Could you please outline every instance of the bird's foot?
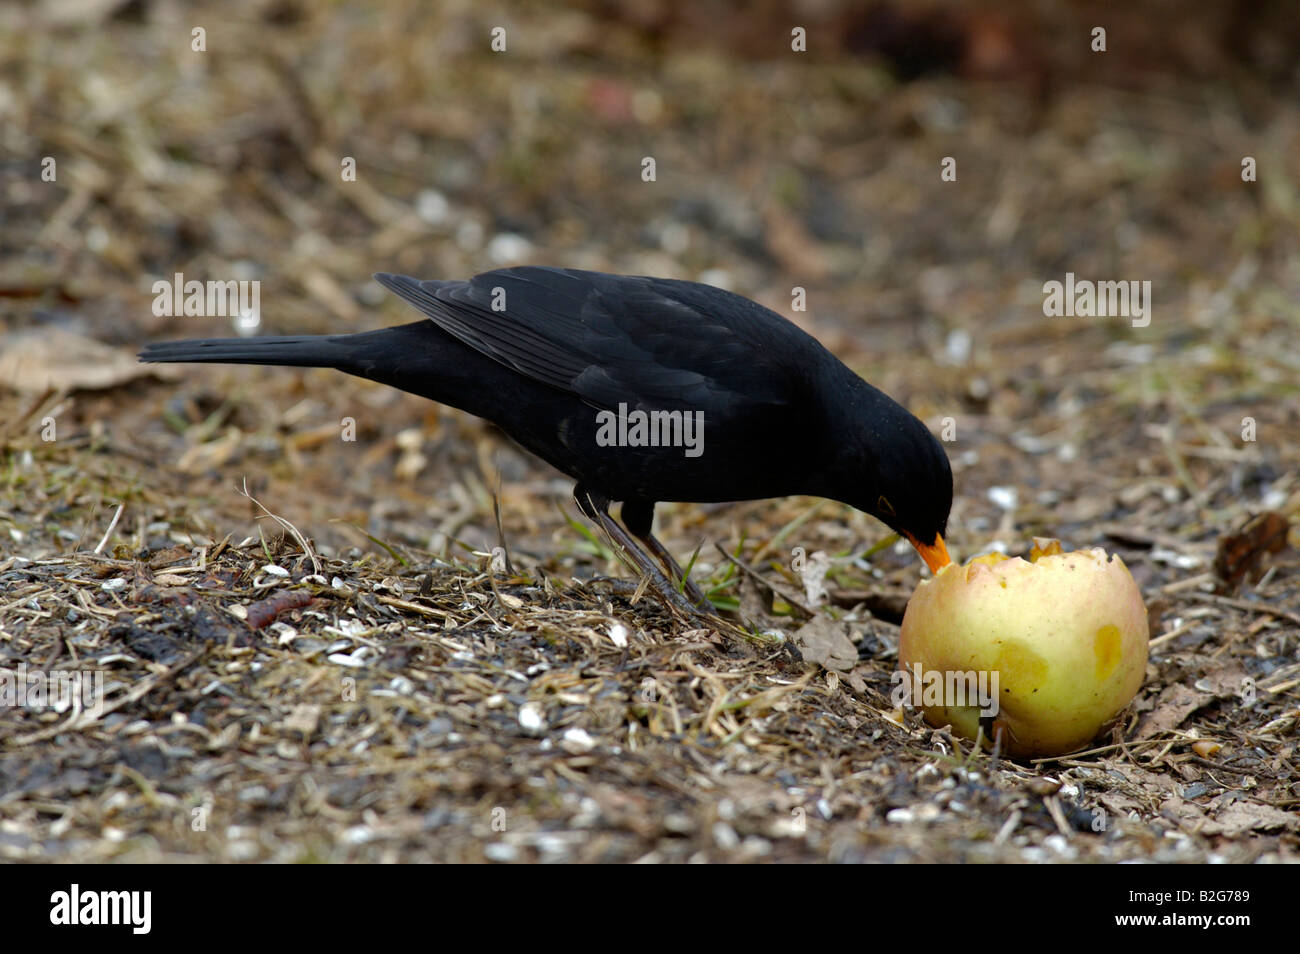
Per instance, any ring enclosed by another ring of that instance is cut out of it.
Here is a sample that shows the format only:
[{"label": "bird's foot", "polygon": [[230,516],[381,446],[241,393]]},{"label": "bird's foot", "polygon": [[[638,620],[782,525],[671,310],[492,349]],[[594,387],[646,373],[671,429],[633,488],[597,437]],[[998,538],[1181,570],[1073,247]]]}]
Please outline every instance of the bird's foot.
[{"label": "bird's foot", "polygon": [[686,594],[679,590],[652,559],[642,551],[624,529],[606,513],[597,511],[596,518],[598,522],[644,579],[671,611],[696,620],[702,620],[713,614],[713,608],[700,589],[687,578],[686,583]]},{"label": "bird's foot", "polygon": [[659,588],[651,577],[651,584],[670,608],[692,619],[699,621],[716,615],[715,609],[700,589],[687,579],[685,593],[665,577],[660,576],[665,588]]},{"label": "bird's foot", "polygon": [[601,588],[631,601],[649,589],[669,611],[699,621],[703,621],[714,613],[713,608],[707,600],[702,603],[693,601],[684,594],[665,577],[662,581],[662,586],[656,583],[650,575],[643,575],[640,580],[633,580],[601,576],[593,577],[586,581],[586,585],[599,584]]},{"label": "bird's foot", "polygon": [[684,591],[685,597],[699,610],[710,614],[715,612],[714,607],[699,586],[693,581],[668,550],[654,535],[647,532],[640,537],[654,555],[660,560],[672,580],[680,586],[679,592]]}]

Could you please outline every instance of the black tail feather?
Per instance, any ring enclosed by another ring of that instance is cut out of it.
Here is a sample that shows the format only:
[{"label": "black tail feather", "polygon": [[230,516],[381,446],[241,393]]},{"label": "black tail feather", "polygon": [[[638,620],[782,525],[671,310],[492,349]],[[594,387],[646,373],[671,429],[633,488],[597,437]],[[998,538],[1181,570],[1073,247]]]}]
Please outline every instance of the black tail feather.
[{"label": "black tail feather", "polygon": [[320,335],[270,336],[245,338],[195,339],[152,343],[143,347],[138,356],[143,363],[212,363],[314,367],[339,367],[348,361],[348,349],[341,341],[348,336]]}]

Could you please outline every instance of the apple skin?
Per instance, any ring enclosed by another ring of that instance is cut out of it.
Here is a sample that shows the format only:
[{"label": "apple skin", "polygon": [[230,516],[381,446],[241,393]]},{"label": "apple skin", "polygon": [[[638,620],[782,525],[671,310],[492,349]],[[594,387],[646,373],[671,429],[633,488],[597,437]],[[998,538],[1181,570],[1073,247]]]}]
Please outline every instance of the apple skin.
[{"label": "apple skin", "polygon": [[[1148,654],[1149,629],[1146,610],[1137,585],[1121,559],[1099,548],[1063,553],[1054,541],[1036,541],[1032,561],[990,555],[963,565],[950,564],[919,585],[907,607],[902,624],[899,651],[900,668],[912,671],[917,663],[924,672],[997,672],[999,704],[991,729],[1001,735],[1001,752],[1012,757],[1058,756],[1084,747],[1131,702],[1143,681]],[[979,706],[933,705],[924,708],[925,720],[934,726],[951,725],[959,734],[975,740],[980,722]]]}]

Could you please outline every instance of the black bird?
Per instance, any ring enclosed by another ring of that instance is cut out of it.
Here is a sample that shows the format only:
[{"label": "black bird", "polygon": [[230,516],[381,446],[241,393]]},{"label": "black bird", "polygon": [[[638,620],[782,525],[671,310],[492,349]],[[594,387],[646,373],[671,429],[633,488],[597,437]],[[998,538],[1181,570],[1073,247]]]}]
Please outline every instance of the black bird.
[{"label": "black bird", "polygon": [[[605,529],[665,598],[684,609],[684,600],[634,540],[639,538],[701,609],[709,604],[651,532],[656,501],[719,502],[807,494],[835,499],[865,511],[909,539],[933,571],[950,562],[943,537],[952,501],[952,471],[943,447],[916,417],[848,369],[816,340],[780,315],[734,293],[694,282],[544,267],[520,267],[482,273],[467,281],[424,281],[380,272],[374,278],[428,317],[411,324],[356,334],[186,340],[148,344],[139,354],[144,362],[198,362],[335,368],[461,409],[492,422],[521,445],[577,481],[574,494],[582,512]],[[610,501],[622,501],[622,521],[630,535],[609,515]]]}]

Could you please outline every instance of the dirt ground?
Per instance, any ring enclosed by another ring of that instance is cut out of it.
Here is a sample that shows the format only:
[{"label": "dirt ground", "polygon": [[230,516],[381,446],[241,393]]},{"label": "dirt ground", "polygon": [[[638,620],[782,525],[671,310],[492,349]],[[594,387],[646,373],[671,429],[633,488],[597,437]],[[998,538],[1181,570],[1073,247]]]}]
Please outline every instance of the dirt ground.
[{"label": "dirt ground", "polygon": [[[0,9],[0,670],[104,672],[102,710],[0,707],[0,858],[21,861],[1294,861],[1300,858],[1300,555],[1300,77],[1292,11],[1266,4],[1245,24],[1223,3],[1180,17],[1109,14],[1106,52],[1089,50],[1093,17],[1067,4],[1046,24],[1031,5],[810,4],[807,52],[791,51],[791,16],[769,2],[726,14],[715,5],[472,4],[62,0]],[[725,621],[705,627],[669,616],[578,517],[570,483],[470,416],[334,372],[222,367],[140,368],[133,353],[146,340],[232,334],[229,318],[155,316],[153,282],[172,278],[260,280],[262,332],[345,332],[415,319],[368,278],[378,270],[452,279],[517,261],[686,278],[727,286],[789,316],[948,439],[957,492],[947,541],[956,560],[996,548],[1025,554],[1035,534],[1121,554],[1148,603],[1152,641],[1146,681],[1119,728],[1078,755],[1040,761],[995,759],[889,702],[902,608],[926,570],[880,523],[841,504],[805,498],[722,505],[660,505],[658,533],[713,597]],[[1078,278],[1151,282],[1151,321],[1044,315],[1043,284]],[[790,561],[795,548],[830,556],[829,603],[808,617]],[[799,631],[838,655],[796,649]]]}]

